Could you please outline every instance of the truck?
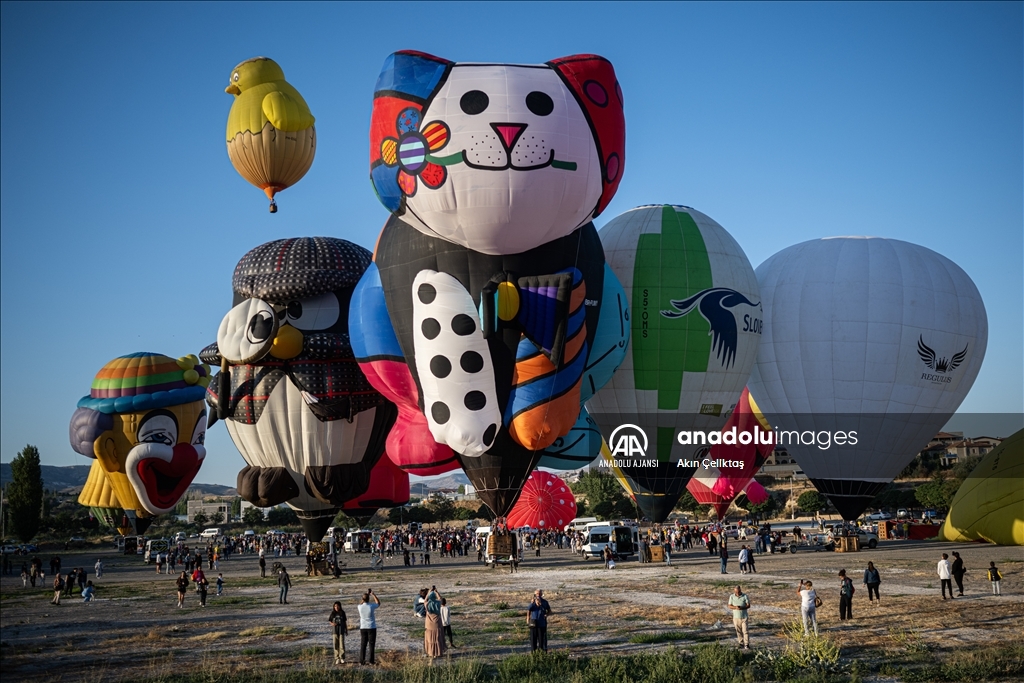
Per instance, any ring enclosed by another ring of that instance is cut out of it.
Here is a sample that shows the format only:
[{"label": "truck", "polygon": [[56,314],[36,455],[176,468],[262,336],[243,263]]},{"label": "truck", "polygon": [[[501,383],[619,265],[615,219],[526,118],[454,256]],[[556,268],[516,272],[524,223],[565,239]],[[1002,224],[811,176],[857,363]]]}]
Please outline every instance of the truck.
[{"label": "truck", "polygon": [[485,564],[492,568],[500,564],[507,565],[514,556],[518,562],[522,560],[523,544],[522,533],[517,530],[513,531],[505,529],[494,530],[490,527],[479,527],[478,535],[483,529],[487,529],[485,545]]},{"label": "truck", "polygon": [[624,559],[629,557],[636,556],[639,543],[639,529],[635,527],[597,522],[591,523],[586,526],[581,553],[584,560],[603,557],[605,548],[611,546],[614,559]]}]

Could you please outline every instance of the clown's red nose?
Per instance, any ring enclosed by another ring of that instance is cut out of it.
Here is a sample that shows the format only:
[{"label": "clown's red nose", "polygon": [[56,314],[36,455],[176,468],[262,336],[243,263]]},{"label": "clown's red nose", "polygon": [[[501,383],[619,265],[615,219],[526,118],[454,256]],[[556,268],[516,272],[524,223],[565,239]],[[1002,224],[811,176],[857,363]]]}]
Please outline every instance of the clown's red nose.
[{"label": "clown's red nose", "polygon": [[506,151],[510,151],[518,137],[527,126],[527,124],[511,123],[492,123],[491,126],[496,131],[503,141]]},{"label": "clown's red nose", "polygon": [[198,454],[195,448],[191,444],[185,443],[179,443],[173,447],[172,466],[179,471],[187,471],[195,468],[198,462]]}]

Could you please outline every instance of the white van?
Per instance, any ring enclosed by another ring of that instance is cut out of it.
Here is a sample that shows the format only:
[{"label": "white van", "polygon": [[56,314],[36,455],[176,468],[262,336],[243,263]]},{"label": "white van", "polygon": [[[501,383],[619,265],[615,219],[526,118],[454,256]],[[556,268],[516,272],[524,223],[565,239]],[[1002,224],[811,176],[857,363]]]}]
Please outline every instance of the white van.
[{"label": "white van", "polygon": [[588,524],[597,523],[598,521],[596,517],[579,517],[573,519],[564,527],[564,531],[568,533],[585,530]]},{"label": "white van", "polygon": [[200,538],[205,539],[215,539],[221,535],[221,530],[218,528],[206,528],[199,536]]},{"label": "white van", "polygon": [[151,539],[146,541],[144,555],[144,560],[146,564],[154,564],[159,553],[169,553],[170,540],[165,538],[160,539]]},{"label": "white van", "polygon": [[587,524],[582,550],[584,560],[594,557],[599,558],[603,556],[606,547],[611,546],[613,554],[616,559],[621,559],[637,555],[638,528],[634,527],[597,523]]},{"label": "white van", "polygon": [[368,553],[372,551],[373,532],[369,530],[354,530],[346,534],[343,548],[344,552],[351,553]]}]

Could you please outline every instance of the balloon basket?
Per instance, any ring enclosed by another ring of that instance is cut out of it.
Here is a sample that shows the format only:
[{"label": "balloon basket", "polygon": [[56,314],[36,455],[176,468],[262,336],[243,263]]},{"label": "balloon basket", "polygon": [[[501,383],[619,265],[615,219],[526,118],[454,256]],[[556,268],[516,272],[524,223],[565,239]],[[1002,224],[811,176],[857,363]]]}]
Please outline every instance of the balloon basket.
[{"label": "balloon basket", "polygon": [[269,205],[269,213],[273,214],[277,213],[278,209],[278,207],[276,203],[276,201],[271,201]]}]

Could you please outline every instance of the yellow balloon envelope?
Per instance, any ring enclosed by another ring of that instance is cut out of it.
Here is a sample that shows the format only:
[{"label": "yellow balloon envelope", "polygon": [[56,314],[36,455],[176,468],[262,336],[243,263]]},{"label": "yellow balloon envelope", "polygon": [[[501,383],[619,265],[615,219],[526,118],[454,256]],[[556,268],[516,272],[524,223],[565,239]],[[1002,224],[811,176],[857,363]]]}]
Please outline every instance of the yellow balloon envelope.
[{"label": "yellow balloon envelope", "polygon": [[236,96],[228,117],[226,140],[228,155],[236,171],[252,184],[263,190],[271,201],[270,212],[276,212],[275,194],[299,181],[312,166],[316,145],[315,120],[301,94],[285,80],[281,67],[268,57],[258,57],[242,62],[233,69],[226,92]]},{"label": "yellow balloon envelope", "polygon": [[1001,545],[1024,545],[1024,430],[1020,430],[1004,441],[995,449],[985,456],[961,486],[954,498],[949,512],[939,535],[940,540],[955,541],[973,541],[982,540]]}]

